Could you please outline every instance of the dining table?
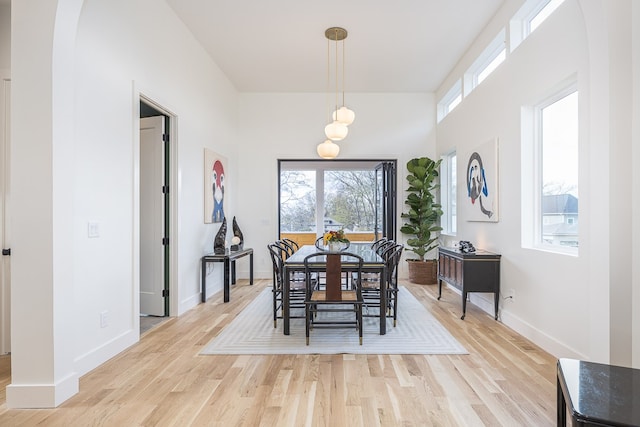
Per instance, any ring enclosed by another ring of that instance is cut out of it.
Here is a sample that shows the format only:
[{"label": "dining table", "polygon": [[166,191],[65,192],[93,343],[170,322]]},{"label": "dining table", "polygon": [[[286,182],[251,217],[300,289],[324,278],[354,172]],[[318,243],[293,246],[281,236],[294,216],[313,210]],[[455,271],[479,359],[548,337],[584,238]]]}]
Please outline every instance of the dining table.
[{"label": "dining table", "polygon": [[[304,259],[309,255],[320,252],[325,252],[327,255],[335,253],[320,249],[314,245],[304,245],[284,261],[283,270],[284,279],[283,300],[283,332],[286,336],[290,334],[290,279],[293,272],[305,272]],[[371,248],[371,242],[351,242],[349,246],[341,252],[355,254],[363,258],[362,273],[379,273],[381,279],[380,290],[381,297],[380,307],[386,307],[386,264],[383,258]],[[353,271],[357,270],[358,265],[347,257],[341,257],[341,269],[345,272]],[[326,267],[327,260],[327,256],[320,256],[313,259],[313,262],[309,264],[315,270],[321,270]],[[379,317],[380,333],[382,335],[386,334],[386,310],[381,308]]]}]

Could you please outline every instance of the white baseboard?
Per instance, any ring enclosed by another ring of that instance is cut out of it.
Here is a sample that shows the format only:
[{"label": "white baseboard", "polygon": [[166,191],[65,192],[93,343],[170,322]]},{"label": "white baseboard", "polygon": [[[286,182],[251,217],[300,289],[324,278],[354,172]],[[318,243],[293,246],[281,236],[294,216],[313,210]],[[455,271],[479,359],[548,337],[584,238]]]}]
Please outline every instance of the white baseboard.
[{"label": "white baseboard", "polygon": [[17,409],[42,408],[54,408],[79,392],[79,374],[73,373],[55,384],[11,384],[6,387],[6,404],[8,408]]},{"label": "white baseboard", "polygon": [[139,330],[135,330],[131,329],[94,349],[76,358],[75,361],[76,372],[81,376],[94,369],[113,357],[139,341]]},{"label": "white baseboard", "polygon": [[[587,356],[580,353],[560,342],[543,331],[538,329],[522,319],[503,306],[502,302],[500,302],[498,319],[506,326],[518,333],[557,358],[565,357],[584,360],[588,360]],[[475,293],[469,293],[469,299],[468,304],[471,303],[490,315],[494,318],[495,312],[493,294]],[[461,296],[461,291],[454,287],[446,284],[451,290]]]}]

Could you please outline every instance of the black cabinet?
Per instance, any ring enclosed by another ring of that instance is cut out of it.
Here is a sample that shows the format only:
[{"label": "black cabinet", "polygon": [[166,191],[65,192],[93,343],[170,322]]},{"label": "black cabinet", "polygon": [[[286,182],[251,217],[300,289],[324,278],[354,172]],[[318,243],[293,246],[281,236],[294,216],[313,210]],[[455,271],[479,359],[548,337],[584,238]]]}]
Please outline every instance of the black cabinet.
[{"label": "black cabinet", "polygon": [[442,291],[442,282],[444,281],[462,291],[462,306],[463,312],[461,319],[465,319],[467,295],[470,292],[494,293],[495,309],[495,319],[498,319],[498,307],[500,291],[500,263],[501,255],[481,250],[471,253],[463,253],[457,250],[444,248],[438,248],[438,275],[439,293],[438,300],[440,300]]}]

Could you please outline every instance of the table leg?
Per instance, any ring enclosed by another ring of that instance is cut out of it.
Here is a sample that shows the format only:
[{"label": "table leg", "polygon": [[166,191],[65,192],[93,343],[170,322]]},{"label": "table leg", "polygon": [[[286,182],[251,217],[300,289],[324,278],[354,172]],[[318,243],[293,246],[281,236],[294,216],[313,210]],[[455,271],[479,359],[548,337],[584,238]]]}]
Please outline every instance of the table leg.
[{"label": "table leg", "polygon": [[253,285],[253,252],[251,252],[250,255],[250,285]]},{"label": "table leg", "polygon": [[386,289],[387,287],[387,277],[386,266],[384,266],[380,274],[380,310],[380,335],[386,335],[386,313],[387,301],[386,303],[387,293]]},{"label": "table leg", "polygon": [[230,286],[229,281],[230,277],[230,260],[227,258],[225,258],[224,263],[224,281],[223,285],[224,289],[224,303],[229,302],[230,298]]},{"label": "table leg", "polygon": [[557,426],[562,427],[566,426],[566,403],[560,382],[558,377],[557,379]]},{"label": "table leg", "polygon": [[439,300],[441,299],[442,287],[442,279],[439,279],[438,282],[439,286],[438,291],[438,296],[437,300]]},{"label": "table leg", "polygon": [[461,320],[464,320],[466,313],[466,312],[467,292],[463,291],[462,294],[462,303],[463,313],[461,317]]},{"label": "table leg", "polygon": [[231,263],[231,284],[235,284],[236,282],[236,260],[233,260]]},{"label": "table leg", "polygon": [[206,267],[207,263],[204,257],[203,257],[201,261],[201,301],[202,303],[206,302]]},{"label": "table leg", "polygon": [[284,274],[283,283],[283,290],[282,288],[283,296],[282,306],[283,320],[283,332],[285,336],[290,334],[289,302],[290,294],[289,296],[290,278],[290,274],[286,265],[283,268],[283,276]]},{"label": "table leg", "polygon": [[497,292],[495,293],[494,294],[495,314],[495,320],[498,320],[498,315],[499,297],[499,293]]}]

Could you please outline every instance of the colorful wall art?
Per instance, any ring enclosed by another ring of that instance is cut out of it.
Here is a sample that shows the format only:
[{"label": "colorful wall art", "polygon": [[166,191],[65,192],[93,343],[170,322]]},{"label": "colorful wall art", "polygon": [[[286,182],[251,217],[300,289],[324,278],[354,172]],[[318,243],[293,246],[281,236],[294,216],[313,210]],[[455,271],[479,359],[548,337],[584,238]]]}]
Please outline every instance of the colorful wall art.
[{"label": "colorful wall art", "polygon": [[467,193],[467,197],[464,203],[464,212],[465,218],[469,221],[481,221],[498,222],[498,139],[496,138],[482,144],[468,155],[465,171],[465,181]]},{"label": "colorful wall art", "polygon": [[205,147],[204,152],[204,223],[221,223],[225,217],[224,209],[225,193],[225,181],[227,170],[227,162],[226,158]]}]

